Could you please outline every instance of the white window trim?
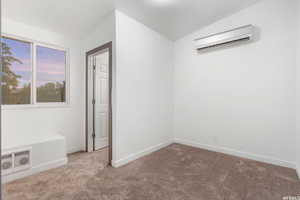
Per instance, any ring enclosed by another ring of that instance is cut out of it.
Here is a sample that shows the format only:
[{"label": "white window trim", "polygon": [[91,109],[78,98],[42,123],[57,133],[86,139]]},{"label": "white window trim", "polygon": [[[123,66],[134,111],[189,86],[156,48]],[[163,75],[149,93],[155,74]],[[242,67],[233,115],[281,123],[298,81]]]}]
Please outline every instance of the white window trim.
[{"label": "white window trim", "polygon": [[[1,108],[4,110],[31,109],[34,108],[69,108],[70,106],[70,53],[69,48],[62,47],[57,45],[50,44],[34,40],[23,37],[17,36],[12,34],[2,33],[2,37],[7,37],[9,38],[31,43],[31,61],[32,65],[31,90],[31,104],[25,104],[5,105],[1,105]],[[65,102],[49,103],[37,103],[36,100],[36,91],[37,93],[36,84],[36,46],[40,46],[57,50],[65,51],[66,55],[66,67],[65,71],[66,91]]]}]

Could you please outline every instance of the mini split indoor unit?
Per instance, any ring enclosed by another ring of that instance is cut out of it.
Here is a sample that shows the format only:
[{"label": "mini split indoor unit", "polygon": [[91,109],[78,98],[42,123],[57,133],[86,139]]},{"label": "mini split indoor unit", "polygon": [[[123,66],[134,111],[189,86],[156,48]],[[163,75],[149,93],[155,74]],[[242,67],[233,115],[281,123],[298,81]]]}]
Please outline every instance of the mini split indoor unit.
[{"label": "mini split indoor unit", "polygon": [[252,40],[254,35],[254,29],[255,29],[253,25],[247,25],[238,28],[223,32],[211,35],[205,37],[199,38],[195,40],[196,44],[196,48],[198,51],[205,50],[205,49],[217,47],[230,44],[235,43],[243,42]]}]

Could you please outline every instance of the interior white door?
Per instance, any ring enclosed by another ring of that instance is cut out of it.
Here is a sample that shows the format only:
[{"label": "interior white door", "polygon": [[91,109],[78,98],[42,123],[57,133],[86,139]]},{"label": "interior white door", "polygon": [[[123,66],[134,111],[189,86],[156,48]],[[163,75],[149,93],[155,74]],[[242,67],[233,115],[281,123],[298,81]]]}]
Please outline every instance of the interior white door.
[{"label": "interior white door", "polygon": [[95,120],[94,119],[95,126],[95,150],[98,150],[102,148],[107,147],[109,142],[108,138],[109,134],[109,53],[110,52],[106,51],[99,54],[95,55],[95,71],[94,69],[95,77],[94,87],[95,99],[95,116],[94,114]]}]

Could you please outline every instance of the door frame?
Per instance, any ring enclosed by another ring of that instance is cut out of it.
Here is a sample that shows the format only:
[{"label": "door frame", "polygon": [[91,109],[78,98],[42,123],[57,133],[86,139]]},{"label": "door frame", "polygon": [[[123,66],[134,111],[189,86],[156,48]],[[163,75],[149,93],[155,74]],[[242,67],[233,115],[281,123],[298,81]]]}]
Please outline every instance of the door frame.
[{"label": "door frame", "polygon": [[[109,112],[108,110],[109,115],[108,119],[109,119],[108,135],[109,155],[109,165],[112,165],[112,134],[112,105],[112,80],[113,74],[112,66],[113,68],[112,60],[113,62],[112,55],[112,42],[108,42],[103,45],[100,46],[87,52],[86,53],[86,83],[85,81],[86,87],[86,120],[85,118],[86,124],[85,122],[86,128],[85,138],[86,140],[85,144],[86,146],[86,152],[88,152],[89,139],[89,135],[88,131],[89,129],[88,125],[89,107],[89,87],[88,89],[89,83],[88,85],[89,77],[89,56],[90,56],[98,52],[100,52],[106,49],[108,49],[109,55],[109,102]],[[95,141],[93,141],[93,150],[95,150]]]}]

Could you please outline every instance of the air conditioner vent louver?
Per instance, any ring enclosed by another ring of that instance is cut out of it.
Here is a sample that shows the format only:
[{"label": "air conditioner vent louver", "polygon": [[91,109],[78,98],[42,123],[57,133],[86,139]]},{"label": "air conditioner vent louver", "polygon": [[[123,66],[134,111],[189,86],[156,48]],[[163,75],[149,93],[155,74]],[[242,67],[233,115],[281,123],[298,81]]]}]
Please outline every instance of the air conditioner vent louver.
[{"label": "air conditioner vent louver", "polygon": [[2,170],[7,170],[11,168],[12,167],[12,163],[8,161],[9,162],[3,162],[2,165]]},{"label": "air conditioner vent louver", "polygon": [[196,44],[196,48],[198,51],[210,48],[217,47],[234,43],[237,43],[252,40],[254,35],[254,26],[252,25],[248,25],[246,26],[240,27],[232,30],[216,34],[201,38],[195,40]]},{"label": "air conditioner vent louver", "polygon": [[25,151],[21,152],[15,153],[15,165],[16,167],[21,166],[27,165],[29,162],[29,151]]},{"label": "air conditioner vent louver", "polygon": [[9,151],[11,152],[5,152],[1,157],[1,170],[2,168],[1,174],[3,175],[7,175],[19,172],[20,171],[26,170],[30,168],[31,166],[31,147],[27,147],[25,148],[14,150]]},{"label": "air conditioner vent louver", "polygon": [[12,154],[9,154],[1,156],[1,168],[2,172],[4,171],[8,171],[12,169],[13,167],[13,158]]},{"label": "air conditioner vent louver", "polygon": [[3,156],[2,159],[1,168],[2,170],[6,170],[12,168],[12,159],[11,155],[5,155],[7,156]]}]

